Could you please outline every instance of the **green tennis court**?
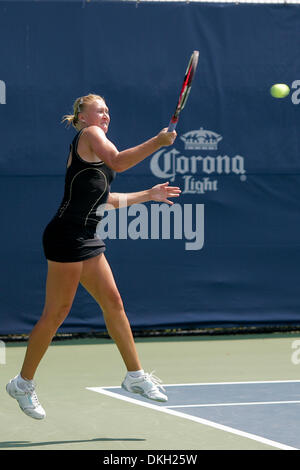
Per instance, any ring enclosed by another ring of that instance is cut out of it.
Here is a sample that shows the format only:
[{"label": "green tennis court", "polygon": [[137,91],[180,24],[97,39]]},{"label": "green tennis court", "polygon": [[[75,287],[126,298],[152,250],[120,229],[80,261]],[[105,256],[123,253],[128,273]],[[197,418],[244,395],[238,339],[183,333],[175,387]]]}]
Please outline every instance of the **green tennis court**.
[{"label": "green tennis court", "polygon": [[[111,340],[93,338],[53,341],[39,368],[36,378],[38,396],[47,413],[46,419],[42,421],[34,420],[24,415],[19,409],[16,401],[11,399],[5,392],[5,383],[18,373],[24,356],[26,342],[6,342],[5,347],[5,364],[0,365],[1,377],[0,450],[154,450],[219,450],[223,449],[274,450],[282,448],[297,448],[292,436],[287,434],[286,419],[295,419],[289,429],[299,421],[300,405],[299,373],[300,369],[297,358],[298,336],[294,333],[274,333],[270,334],[136,338],[137,347],[145,370],[150,371],[155,369],[155,374],[162,379],[171,397],[169,411],[174,405],[177,412],[166,412],[158,403],[143,399],[135,394],[120,395],[119,387],[126,372],[115,345]],[[200,388],[195,397],[201,402],[191,406],[198,411],[198,417],[186,414],[184,391],[186,387],[190,390],[193,384],[200,384]],[[268,434],[260,424],[259,433],[253,432],[253,416],[262,423],[268,418]],[[272,388],[256,392],[252,386],[256,384],[269,383]],[[230,427],[226,421],[235,418],[241,420]],[[88,388],[100,388],[109,393],[98,393]],[[276,431],[276,440],[270,434],[272,426]],[[212,398],[211,389],[217,390],[216,399]],[[242,388],[233,388],[231,384],[243,384]],[[273,406],[278,406],[280,411],[273,412]],[[213,409],[213,418],[206,413]],[[270,424],[270,416],[274,416],[274,422]],[[179,391],[174,396],[177,383]],[[222,415],[226,407],[227,416]],[[278,385],[282,388],[279,396]],[[227,388],[219,387],[227,383]]]}]

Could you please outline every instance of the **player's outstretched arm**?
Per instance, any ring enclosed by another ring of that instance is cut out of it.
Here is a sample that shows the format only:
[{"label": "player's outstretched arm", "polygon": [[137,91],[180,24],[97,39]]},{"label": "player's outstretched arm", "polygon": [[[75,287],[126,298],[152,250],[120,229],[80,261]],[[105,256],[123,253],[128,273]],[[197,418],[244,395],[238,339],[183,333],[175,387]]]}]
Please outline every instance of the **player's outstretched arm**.
[{"label": "player's outstretched arm", "polygon": [[156,136],[139,145],[120,152],[118,150],[112,142],[108,139],[103,131],[97,126],[90,126],[85,132],[86,137],[87,136],[89,145],[93,153],[94,153],[112,169],[117,172],[122,172],[136,165],[143,160],[162,147],[172,145],[177,135],[175,131],[169,132],[166,127]]},{"label": "player's outstretched arm", "polygon": [[168,198],[179,197],[181,192],[180,187],[169,186],[169,182],[165,182],[154,186],[150,189],[137,192],[133,193],[109,193],[108,198],[106,202],[107,205],[106,210],[119,208],[134,205],[132,204],[142,203],[150,201],[163,202],[171,205],[175,204]]}]

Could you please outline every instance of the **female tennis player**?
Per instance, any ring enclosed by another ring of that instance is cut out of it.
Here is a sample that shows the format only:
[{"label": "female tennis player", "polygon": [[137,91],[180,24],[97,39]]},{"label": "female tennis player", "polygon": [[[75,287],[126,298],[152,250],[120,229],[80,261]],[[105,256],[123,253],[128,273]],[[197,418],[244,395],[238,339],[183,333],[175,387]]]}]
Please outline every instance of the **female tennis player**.
[{"label": "female tennis player", "polygon": [[[101,308],[109,335],[115,341],[127,369],[127,373],[121,386],[128,391],[141,394],[146,398],[158,401],[167,401],[160,379],[144,371],[138,356],[130,325],[126,315],[121,297],[108,262],[104,254],[105,244],[97,235],[96,229],[101,219],[97,208],[106,203],[118,208],[121,195],[110,192],[110,185],[117,172],[122,172],[136,165],[161,147],[171,145],[176,137],[176,131],[168,132],[164,128],[158,135],[135,147],[119,152],[115,146],[106,136],[110,121],[109,111],[104,99],[98,95],[89,94],[75,100],[73,114],[65,116],[63,120],[75,127],[77,132],[70,147],[67,164],[64,196],[58,211],[44,230],[43,239],[44,252],[48,263],[45,303],[42,315],[30,334],[24,361],[20,373],[7,384],[6,389],[10,396],[17,400],[22,411],[29,416],[36,419],[43,419],[46,414],[37,397],[33,378],[39,364],[57,330],[67,316],[71,308],[79,283],[91,294]],[[174,204],[168,198],[180,196],[180,188],[172,187],[167,183],[159,184],[148,190],[124,195],[128,205],[154,200]]]}]

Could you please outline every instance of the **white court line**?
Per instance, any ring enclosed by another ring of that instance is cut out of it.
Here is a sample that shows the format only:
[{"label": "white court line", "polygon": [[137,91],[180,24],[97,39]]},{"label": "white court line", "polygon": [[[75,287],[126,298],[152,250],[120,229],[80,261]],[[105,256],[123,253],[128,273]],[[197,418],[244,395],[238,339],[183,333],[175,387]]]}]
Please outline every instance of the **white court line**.
[{"label": "white court line", "polygon": [[291,404],[300,403],[300,400],[295,400],[293,401],[280,401],[258,402],[245,402],[227,403],[223,403],[201,404],[181,405],[165,406],[165,408],[181,408],[202,407],[214,407],[235,406],[239,406],[258,405],[287,404]]},{"label": "white court line", "polygon": [[[249,384],[258,384],[279,383],[300,383],[300,380],[272,380],[268,381],[247,381],[219,382],[207,382],[193,383],[171,384],[165,384],[163,385],[169,387],[182,386],[193,386],[206,385],[204,386],[211,385],[224,385]],[[105,388],[116,389],[120,388],[120,386],[119,386],[112,386],[108,387]]]},{"label": "white court line", "polygon": [[[249,433],[227,426],[205,419],[196,417],[188,414],[161,406],[155,405],[151,403],[145,402],[132,398],[107,390],[102,387],[86,387],[86,389],[128,402],[134,404],[148,408],[168,414],[174,416],[186,419],[205,425],[227,432],[243,437],[254,440],[259,442],[282,450],[298,450],[298,449],[257,435]],[[120,388],[120,387],[105,387],[108,388]],[[245,383],[244,381],[239,383]]]}]

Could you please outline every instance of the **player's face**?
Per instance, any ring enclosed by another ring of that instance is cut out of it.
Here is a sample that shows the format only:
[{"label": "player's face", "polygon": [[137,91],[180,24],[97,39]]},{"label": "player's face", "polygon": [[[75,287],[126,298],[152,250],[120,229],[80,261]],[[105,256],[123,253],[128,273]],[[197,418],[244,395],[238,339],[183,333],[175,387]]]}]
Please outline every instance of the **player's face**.
[{"label": "player's face", "polygon": [[105,133],[108,131],[108,127],[110,122],[109,110],[106,104],[103,100],[96,100],[89,105],[88,105],[82,114],[84,115],[86,126],[95,125],[101,128]]}]

